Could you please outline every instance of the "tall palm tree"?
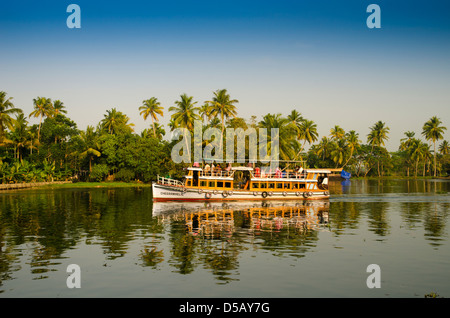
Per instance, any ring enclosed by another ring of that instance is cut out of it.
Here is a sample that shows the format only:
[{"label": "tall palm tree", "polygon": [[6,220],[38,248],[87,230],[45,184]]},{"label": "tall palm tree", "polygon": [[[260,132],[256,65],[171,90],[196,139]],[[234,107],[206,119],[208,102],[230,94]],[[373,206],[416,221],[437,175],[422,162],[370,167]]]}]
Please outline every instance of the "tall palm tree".
[{"label": "tall palm tree", "polygon": [[150,116],[152,120],[153,132],[156,138],[156,134],[155,121],[159,121],[157,116],[163,116],[163,108],[155,97],[150,97],[152,98],[143,101],[143,105],[139,107],[140,112],[140,116],[141,114],[145,120]]},{"label": "tall palm tree", "polygon": [[439,146],[439,151],[442,155],[446,155],[450,153],[450,146],[448,141],[446,140],[444,140]]},{"label": "tall palm tree", "polygon": [[30,114],[29,117],[36,117],[34,118],[40,117],[40,119],[38,131],[38,140],[40,140],[40,131],[43,117],[51,117],[53,113],[53,107],[52,102],[50,98],[40,97],[36,97],[38,98],[33,99],[34,109]]},{"label": "tall palm tree", "polygon": [[330,136],[331,136],[333,140],[339,140],[345,137],[345,133],[344,129],[339,126],[340,125],[335,125],[334,127],[330,129]]},{"label": "tall palm tree", "polygon": [[[173,127],[180,128],[185,128],[192,132],[194,127],[195,120],[199,120],[200,116],[198,115],[199,107],[195,107],[196,102],[193,101],[193,97],[183,93],[180,97],[180,100],[175,101],[175,106],[171,106],[169,109],[170,112],[174,112],[171,117],[171,120]],[[185,140],[189,158],[190,158],[190,148],[187,142],[187,135],[183,135]]]},{"label": "tall palm tree", "polygon": [[289,121],[291,121],[297,128],[298,130],[300,126],[304,119],[301,114],[296,110],[295,109],[291,111],[291,112],[287,117]]},{"label": "tall palm tree", "polygon": [[55,100],[53,103],[53,116],[57,116],[59,114],[67,114],[67,112],[66,108],[63,103],[59,100]]},{"label": "tall palm tree", "polygon": [[31,144],[29,131],[28,128],[28,123],[23,113],[17,115],[11,136],[15,147],[16,158],[22,161],[22,153],[21,149],[27,147]]},{"label": "tall palm tree", "polygon": [[14,124],[15,120],[11,115],[18,115],[22,113],[22,110],[18,108],[15,108],[12,102],[12,97],[6,98],[6,92],[0,90],[0,142],[2,142],[5,137],[5,129],[7,128],[12,129]]},{"label": "tall palm tree", "polygon": [[[272,153],[273,146],[276,137],[278,141],[279,156],[281,160],[291,160],[295,155],[295,151],[298,147],[298,142],[295,135],[296,129],[295,124],[290,120],[281,116],[281,114],[268,114],[263,117],[262,121],[259,122],[258,127],[263,128],[270,132],[272,128],[277,129],[278,133],[276,136],[272,136],[272,134],[267,133],[267,145],[266,154]],[[261,143],[259,146],[262,147]]]},{"label": "tall palm tree", "polygon": [[315,148],[316,153],[318,156],[322,156],[322,160],[324,160],[328,157],[330,150],[332,141],[327,137],[325,136],[323,136],[321,140],[317,146]]},{"label": "tall palm tree", "polygon": [[[385,123],[381,121],[377,121],[372,127],[367,139],[370,146],[371,144],[372,148],[372,154],[373,152],[374,147],[380,147],[385,145],[385,141],[389,140],[388,139],[389,127],[385,126]],[[380,172],[379,165],[380,163],[378,159],[377,161],[378,170],[378,174],[380,177]]]},{"label": "tall palm tree", "polygon": [[407,167],[407,176],[409,177],[410,164],[411,154],[411,146],[413,146],[415,133],[410,131],[408,131],[404,133],[406,137],[401,139],[400,142],[399,150],[405,152],[407,157],[406,161]]},{"label": "tall palm tree", "polygon": [[225,126],[225,119],[231,117],[236,117],[237,113],[236,106],[235,106],[239,101],[235,99],[231,99],[231,98],[226,89],[222,89],[214,92],[213,100],[205,102],[210,106],[210,116],[216,117],[216,116],[220,117],[221,121],[221,135],[220,148],[222,148],[223,138]]},{"label": "tall palm tree", "polygon": [[303,140],[303,143],[299,151],[295,157],[296,158],[298,157],[303,150],[306,143],[307,142],[310,144],[318,140],[318,137],[317,126],[312,120],[304,119],[298,128],[298,132],[297,139],[302,140]]},{"label": "tall palm tree", "polygon": [[354,151],[360,146],[361,140],[359,140],[359,134],[357,133],[353,130],[351,130],[345,135],[346,143],[346,147],[350,149],[350,153],[349,157],[343,166],[344,168],[353,156]]},{"label": "tall palm tree", "polygon": [[110,109],[112,110],[107,110],[107,112],[104,116],[100,123],[101,129],[106,131],[111,134],[116,134],[120,132],[129,132],[133,131],[134,124],[129,123],[129,117],[120,111],[115,108]]},{"label": "tall palm tree", "polygon": [[83,152],[80,153],[80,157],[83,158],[88,157],[89,159],[89,168],[90,174],[92,171],[92,161],[94,158],[94,156],[99,157],[101,156],[101,152],[99,151],[100,147],[97,140],[97,136],[95,132],[95,130],[93,126],[87,126],[87,129],[84,131],[80,131],[79,136],[82,142],[82,148]]},{"label": "tall palm tree", "polygon": [[442,123],[440,119],[435,116],[434,116],[424,124],[422,134],[428,140],[433,142],[434,148],[434,177],[436,177],[436,141],[437,141],[444,138],[443,137],[444,132],[447,128],[441,125]]}]

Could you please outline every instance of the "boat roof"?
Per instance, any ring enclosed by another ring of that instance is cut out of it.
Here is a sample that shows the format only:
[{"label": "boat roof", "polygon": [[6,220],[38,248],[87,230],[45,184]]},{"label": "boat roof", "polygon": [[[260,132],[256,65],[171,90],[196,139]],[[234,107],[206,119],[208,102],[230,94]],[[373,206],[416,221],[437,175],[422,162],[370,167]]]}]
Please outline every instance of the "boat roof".
[{"label": "boat roof", "polygon": [[326,169],[305,169],[306,172],[324,173],[328,173],[327,174],[331,173],[331,171]]},{"label": "boat roof", "polygon": [[243,167],[234,167],[230,168],[233,170],[246,171],[253,171],[253,168],[251,167],[245,167],[241,166]]}]

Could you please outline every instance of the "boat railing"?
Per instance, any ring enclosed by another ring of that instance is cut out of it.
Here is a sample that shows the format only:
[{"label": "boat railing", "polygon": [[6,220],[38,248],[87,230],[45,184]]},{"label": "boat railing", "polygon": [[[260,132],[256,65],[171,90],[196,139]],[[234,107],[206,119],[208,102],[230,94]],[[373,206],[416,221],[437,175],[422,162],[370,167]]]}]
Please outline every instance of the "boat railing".
[{"label": "boat railing", "polygon": [[201,176],[208,177],[230,177],[233,175],[233,171],[222,170],[218,171],[217,170],[213,171],[209,170],[204,170],[201,172]]},{"label": "boat railing", "polygon": [[181,181],[169,178],[162,177],[158,175],[157,177],[157,181],[159,184],[166,185],[177,186],[182,187],[184,186],[182,182]]}]

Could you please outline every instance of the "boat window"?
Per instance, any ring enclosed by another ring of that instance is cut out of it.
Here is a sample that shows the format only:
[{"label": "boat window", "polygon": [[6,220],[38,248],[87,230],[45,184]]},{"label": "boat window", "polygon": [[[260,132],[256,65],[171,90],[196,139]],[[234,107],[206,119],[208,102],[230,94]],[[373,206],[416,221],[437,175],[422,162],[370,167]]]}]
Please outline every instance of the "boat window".
[{"label": "boat window", "polygon": [[284,183],[284,189],[290,189],[290,183]]},{"label": "boat window", "polygon": [[275,183],[269,183],[268,186],[268,188],[273,189],[275,188]]},{"label": "boat window", "polygon": [[223,182],[222,181],[218,181],[217,183],[217,187],[218,187],[222,188],[223,186]]},{"label": "boat window", "polygon": [[231,182],[225,182],[225,187],[227,188],[231,188]]},{"label": "boat window", "polygon": [[209,181],[208,183],[208,187],[214,188],[215,186],[215,181]]},{"label": "boat window", "polygon": [[187,181],[187,186],[191,186],[192,185],[192,181],[190,180]]},{"label": "boat window", "polygon": [[267,188],[267,183],[261,183],[261,188],[263,189]]},{"label": "boat window", "polygon": [[299,184],[297,183],[293,183],[293,189],[298,189],[299,188]]},{"label": "boat window", "polygon": [[300,189],[304,189],[305,188],[305,184],[300,184]]},{"label": "boat window", "polygon": [[201,187],[206,187],[207,183],[206,181],[201,181],[200,184]]},{"label": "boat window", "polygon": [[277,189],[282,189],[283,187],[283,183],[277,183]]},{"label": "boat window", "polygon": [[252,183],[252,188],[256,188],[255,189],[259,188],[259,183],[255,182]]}]

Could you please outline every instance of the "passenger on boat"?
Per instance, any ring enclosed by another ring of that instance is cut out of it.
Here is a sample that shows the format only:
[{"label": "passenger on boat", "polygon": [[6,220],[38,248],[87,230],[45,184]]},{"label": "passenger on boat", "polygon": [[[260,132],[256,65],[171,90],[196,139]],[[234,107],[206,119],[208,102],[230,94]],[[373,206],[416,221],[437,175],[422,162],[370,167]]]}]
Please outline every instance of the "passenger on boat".
[{"label": "passenger on boat", "polygon": [[210,169],[210,165],[207,163],[204,168],[205,175],[209,175]]},{"label": "passenger on boat", "polygon": [[199,167],[199,163],[198,162],[194,162],[193,167]]},{"label": "passenger on boat", "polygon": [[256,167],[255,170],[255,177],[260,177],[261,176],[260,172],[260,168],[258,167]]},{"label": "passenger on boat", "polygon": [[281,178],[282,174],[281,170],[277,167],[275,171],[275,177],[277,178]]}]

